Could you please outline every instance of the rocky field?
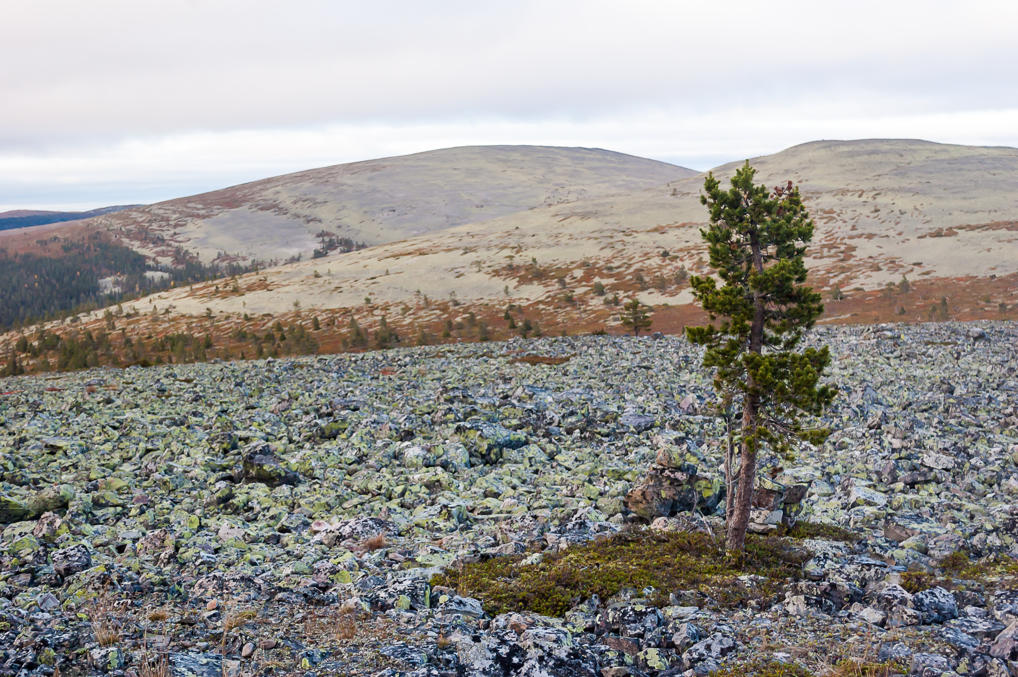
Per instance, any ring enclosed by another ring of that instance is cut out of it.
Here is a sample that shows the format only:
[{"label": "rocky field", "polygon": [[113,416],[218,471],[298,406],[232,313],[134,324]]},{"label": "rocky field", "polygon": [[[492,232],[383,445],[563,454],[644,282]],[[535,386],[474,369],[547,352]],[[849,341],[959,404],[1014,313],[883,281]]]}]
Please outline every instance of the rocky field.
[{"label": "rocky field", "polygon": [[[1018,666],[1018,324],[942,324],[818,328],[812,338],[832,346],[831,380],[842,390],[825,422],[834,432],[823,446],[763,463],[750,555],[738,561],[719,554],[714,540],[723,528],[722,422],[709,415],[710,385],[695,348],[675,337],[585,337],[442,346],[340,356],[84,372],[0,380],[0,675],[398,675],[525,675],[834,674],[1015,675]],[[655,550],[675,557],[676,567],[663,566]]]}]

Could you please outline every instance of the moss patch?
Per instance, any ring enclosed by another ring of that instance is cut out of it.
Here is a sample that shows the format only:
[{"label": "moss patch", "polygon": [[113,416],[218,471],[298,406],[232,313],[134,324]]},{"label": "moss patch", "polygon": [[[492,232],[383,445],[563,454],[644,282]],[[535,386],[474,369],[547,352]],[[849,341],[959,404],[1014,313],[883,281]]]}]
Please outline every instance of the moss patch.
[{"label": "moss patch", "polygon": [[859,534],[835,525],[801,521],[784,532],[785,536],[795,539],[819,539],[852,543],[861,540],[862,536]]},{"label": "moss patch", "polygon": [[908,666],[899,661],[881,662],[869,662],[848,659],[838,662],[831,673],[831,677],[892,677],[908,673]]},{"label": "moss patch", "polygon": [[909,571],[902,574],[902,587],[913,594],[922,590],[937,586],[950,590],[963,589],[974,583],[988,590],[1007,589],[1018,589],[1018,560],[1003,555],[973,562],[965,551],[957,551],[938,561],[938,572],[922,571]]},{"label": "moss patch", "polygon": [[[751,662],[730,665],[710,673],[708,677],[815,677],[815,673],[797,664],[782,663],[775,661],[757,660]],[[830,677],[888,677],[907,673],[908,667],[896,662],[875,663],[852,660],[843,660],[826,673]]]},{"label": "moss patch", "polygon": [[[433,578],[431,584],[456,588],[460,593],[480,598],[491,614],[528,610],[546,615],[561,616],[572,607],[595,594],[605,600],[624,588],[656,590],[650,603],[666,605],[668,593],[694,590],[721,607],[739,607],[754,599],[769,599],[777,596],[786,580],[802,578],[801,565],[810,555],[782,538],[752,536],[747,539],[745,554],[730,557],[724,550],[723,543],[704,534],[687,532],[661,533],[645,529],[624,532],[552,554],[545,554],[540,562],[524,564],[525,556],[499,557],[449,570]],[[763,577],[749,581],[738,579],[746,574]]]},{"label": "moss patch", "polygon": [[813,677],[814,673],[799,665],[770,661],[759,660],[746,663],[731,665],[709,673],[709,677]]}]

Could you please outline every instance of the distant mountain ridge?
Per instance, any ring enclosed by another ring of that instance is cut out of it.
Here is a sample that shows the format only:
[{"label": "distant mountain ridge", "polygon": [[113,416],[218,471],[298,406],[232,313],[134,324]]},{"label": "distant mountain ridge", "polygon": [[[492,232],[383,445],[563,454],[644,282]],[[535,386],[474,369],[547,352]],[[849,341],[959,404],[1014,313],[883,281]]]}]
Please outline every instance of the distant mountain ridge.
[{"label": "distant mountain ridge", "polygon": [[87,219],[137,207],[141,205],[116,205],[86,211],[70,212],[39,210],[13,210],[0,213],[0,231],[71,221]]},{"label": "distant mountain ridge", "polygon": [[536,208],[647,188],[698,174],[695,170],[603,149],[532,146],[466,146],[325,167],[279,176],[129,210],[94,220],[97,226],[112,232],[138,251],[166,260],[172,254],[171,247],[182,247],[207,262],[225,254],[251,260],[284,260],[299,256],[309,258],[320,245],[319,232],[373,246]]}]

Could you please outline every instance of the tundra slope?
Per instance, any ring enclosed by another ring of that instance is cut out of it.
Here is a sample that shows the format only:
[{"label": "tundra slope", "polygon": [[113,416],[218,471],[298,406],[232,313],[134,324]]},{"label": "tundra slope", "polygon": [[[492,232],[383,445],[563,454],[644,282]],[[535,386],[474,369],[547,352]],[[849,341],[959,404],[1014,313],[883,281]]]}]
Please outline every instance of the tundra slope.
[{"label": "tundra slope", "polygon": [[[554,308],[562,318],[552,330],[592,318],[588,324],[604,323],[613,314],[591,290],[600,281],[610,294],[634,295],[653,306],[691,307],[689,287],[673,281],[675,271],[708,272],[700,231],[706,216],[699,199],[702,175],[602,197],[588,197],[511,213],[349,253],[270,269],[239,279],[240,294],[216,296],[179,288],[131,305],[144,313],[154,304],[183,316],[201,316],[207,308],[226,315],[287,312],[297,300],[304,309],[354,309],[369,296],[376,304],[371,314],[396,316],[395,308],[409,306],[412,311],[399,313],[407,324],[433,322],[439,315],[421,301],[455,298],[464,312],[512,303]],[[752,160],[761,183],[776,184],[790,179],[799,184],[817,229],[806,260],[814,284],[824,290],[839,288],[849,299],[829,303],[828,318],[856,322],[870,320],[866,304],[896,312],[905,320],[926,319],[930,305],[947,296],[956,318],[998,317],[1000,304],[1011,307],[1018,280],[1018,149],[943,145],[918,140],[816,141]],[[912,297],[885,299],[886,285],[899,283],[904,277],[925,291]],[[727,164],[714,171],[724,182],[733,168]],[[570,292],[573,303],[562,303],[564,290]]]},{"label": "tundra slope", "polygon": [[[1018,591],[1014,578],[960,581],[937,564],[961,548],[974,557],[1018,557],[1018,411],[1018,328],[1014,323],[944,324],[818,328],[813,338],[831,346],[840,395],[825,421],[835,432],[825,445],[761,468],[771,487],[808,485],[800,518],[857,531],[859,542],[799,541],[810,554],[799,582],[746,579],[748,605],[721,609],[709,590],[626,590],[600,600],[582,600],[561,620],[522,611],[491,617],[492,603],[457,590],[429,588],[432,574],[469,559],[528,552],[552,553],[619,530],[642,509],[629,498],[654,464],[695,470],[701,509],[718,505],[721,426],[704,412],[711,389],[696,350],[678,338],[585,337],[409,349],[341,356],[85,372],[2,380],[0,403],[0,518],[0,674],[108,674],[144,661],[143,639],[179,674],[219,675],[222,668],[256,674],[551,674],[680,674],[758,659],[794,661],[818,671],[841,656],[897,659],[914,668],[1004,676],[1017,667]],[[655,519],[657,529],[720,527],[717,518],[681,512]],[[650,594],[672,596],[662,607],[647,604]],[[905,577],[905,569],[930,570],[928,578]]]},{"label": "tundra slope", "polygon": [[248,259],[281,261],[299,255],[309,259],[319,244],[315,234],[324,231],[372,246],[541,207],[661,185],[669,181],[695,175],[696,171],[669,164],[601,149],[530,146],[471,146],[337,165],[260,180],[207,193],[154,204],[93,220],[94,226],[119,235],[130,246],[158,258],[168,255],[167,245],[178,245],[207,262],[224,253]]}]

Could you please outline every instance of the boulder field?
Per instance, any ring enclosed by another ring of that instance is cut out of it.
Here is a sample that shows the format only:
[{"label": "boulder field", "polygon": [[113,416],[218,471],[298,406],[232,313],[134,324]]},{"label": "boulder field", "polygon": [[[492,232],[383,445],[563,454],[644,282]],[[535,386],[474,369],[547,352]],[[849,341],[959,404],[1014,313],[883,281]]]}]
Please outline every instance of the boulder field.
[{"label": "boulder field", "polygon": [[808,340],[831,347],[830,379],[840,394],[822,422],[833,433],[821,447],[803,446],[793,457],[763,459],[752,530],[798,551],[794,574],[777,580],[745,570],[737,578],[749,592],[728,603],[707,584],[688,589],[653,589],[617,580],[607,595],[569,598],[569,609],[557,616],[505,606],[465,574],[476,564],[514,557],[512,571],[544,566],[572,548],[595,547],[623,534],[691,532],[712,540],[724,529],[723,422],[711,413],[712,390],[697,349],[678,337],[569,337],[417,348],[294,359],[97,370],[0,380],[0,675],[492,675],[705,675],[784,669],[819,675],[846,661],[885,664],[892,674],[1018,675],[1018,324],[941,324],[816,328]]}]

